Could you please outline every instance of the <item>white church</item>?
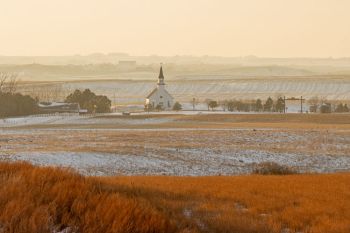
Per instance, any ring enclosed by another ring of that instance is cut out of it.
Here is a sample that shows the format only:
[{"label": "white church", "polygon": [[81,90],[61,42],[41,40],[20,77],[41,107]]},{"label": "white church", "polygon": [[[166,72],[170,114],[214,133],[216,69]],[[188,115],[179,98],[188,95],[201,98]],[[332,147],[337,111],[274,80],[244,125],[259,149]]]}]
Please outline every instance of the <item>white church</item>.
[{"label": "white church", "polygon": [[168,92],[165,88],[165,85],[163,71],[162,67],[161,65],[157,85],[157,86],[146,98],[146,104],[149,108],[167,110],[171,110],[173,107],[174,103],[174,99]]}]

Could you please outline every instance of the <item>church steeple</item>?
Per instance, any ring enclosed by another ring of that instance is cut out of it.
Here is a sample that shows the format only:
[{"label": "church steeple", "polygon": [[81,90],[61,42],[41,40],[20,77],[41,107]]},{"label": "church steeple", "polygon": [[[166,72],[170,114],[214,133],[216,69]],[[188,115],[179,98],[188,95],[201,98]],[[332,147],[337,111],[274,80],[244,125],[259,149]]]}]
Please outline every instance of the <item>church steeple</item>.
[{"label": "church steeple", "polygon": [[160,71],[158,79],[158,83],[156,84],[161,85],[165,85],[164,80],[164,78],[162,66],[161,64]]}]

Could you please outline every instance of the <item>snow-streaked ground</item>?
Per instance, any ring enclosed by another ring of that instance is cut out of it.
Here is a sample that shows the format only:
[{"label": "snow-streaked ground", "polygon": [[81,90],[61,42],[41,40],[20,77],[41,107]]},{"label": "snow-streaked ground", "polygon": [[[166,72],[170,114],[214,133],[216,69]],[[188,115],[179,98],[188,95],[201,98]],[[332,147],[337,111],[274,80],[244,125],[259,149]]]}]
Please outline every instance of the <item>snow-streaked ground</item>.
[{"label": "snow-streaked ground", "polygon": [[169,158],[160,157],[155,154],[131,155],[124,155],[109,153],[69,152],[23,152],[12,155],[0,155],[1,160],[20,161],[27,161],[37,165],[48,166],[46,165],[72,168],[85,175],[152,175],[195,176],[220,175],[244,174],[251,172],[255,164],[263,162],[273,162],[294,167],[300,171],[309,172],[330,172],[349,171],[350,167],[350,156],[331,156],[327,155],[307,156],[302,154],[276,153],[249,150],[243,151],[234,151],[230,153],[219,154],[211,151],[201,150],[185,150],[177,153],[177,156]]},{"label": "snow-streaked ground", "polygon": [[[43,125],[58,125],[73,124],[77,125],[102,124],[123,124],[130,125],[151,124],[164,123],[172,120],[170,119],[163,119],[159,118],[155,119],[154,118],[140,119],[111,118],[104,118],[92,115],[86,115],[88,116],[80,115],[76,115],[54,114],[52,115],[37,115],[22,117],[16,117],[0,119],[0,127],[15,127],[20,126]],[[103,116],[121,116],[121,113],[112,113],[110,114],[103,114]],[[158,113],[151,113],[154,114],[176,114],[176,112],[160,112]],[[150,113],[143,112],[132,114],[135,115],[147,115]],[[182,114],[197,114],[195,113],[185,112]]]},{"label": "snow-streaked ground", "polygon": [[[115,124],[132,125],[155,124],[159,124],[164,123],[171,122],[175,119],[167,118],[151,118],[136,119],[130,118],[117,118],[113,118],[113,116],[122,116],[122,113],[118,112],[116,113],[111,113],[92,115],[63,114],[40,115],[36,115],[20,117],[0,118],[0,128],[2,127],[6,128],[11,127],[25,126],[40,125],[92,125]],[[198,110],[192,111],[190,110],[176,111],[146,112],[143,111],[130,113],[133,116],[146,116],[169,115],[199,115],[226,114],[230,115],[251,114],[266,114],[266,112],[232,112],[219,110],[213,111],[208,111],[204,105],[197,106]],[[190,109],[189,103],[186,108]],[[268,113],[271,114],[281,114],[279,113]],[[297,107],[296,105],[295,112],[297,112]]]},{"label": "snow-streaked ground", "polygon": [[212,151],[198,150],[184,150],[179,152],[174,156],[169,158],[161,157],[156,154],[132,155],[125,155],[109,153],[73,152],[23,152],[11,155],[0,155],[2,160],[19,161],[28,161],[36,165],[65,167],[74,169],[85,175],[158,175],[191,176],[224,175],[243,174],[250,173],[256,164],[263,162],[275,162],[296,168],[300,171],[309,172],[330,172],[349,171],[350,167],[350,156],[331,156],[327,155],[309,156],[301,154],[281,153],[276,153],[248,150],[237,151],[229,153],[216,153]]},{"label": "snow-streaked ground", "polygon": [[[193,176],[245,174],[251,172],[256,164],[264,162],[274,162],[293,167],[303,172],[329,172],[350,171],[350,131],[345,129],[310,129],[234,128],[223,129],[213,128],[204,129],[186,128],[162,129],[158,128],[142,129],[108,129],[34,128],[25,129],[7,128],[0,131],[0,159],[7,161],[26,161],[39,165],[45,166],[49,165],[72,168],[85,175],[168,175]],[[167,120],[167,118],[154,118],[150,120],[158,121]],[[86,120],[97,121],[102,118],[93,118]]]}]

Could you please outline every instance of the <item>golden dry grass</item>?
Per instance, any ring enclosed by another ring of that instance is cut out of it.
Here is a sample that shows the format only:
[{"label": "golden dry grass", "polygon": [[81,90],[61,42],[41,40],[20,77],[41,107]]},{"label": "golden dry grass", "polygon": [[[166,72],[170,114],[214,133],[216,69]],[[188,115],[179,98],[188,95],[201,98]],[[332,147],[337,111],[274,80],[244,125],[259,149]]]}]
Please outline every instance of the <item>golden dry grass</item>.
[{"label": "golden dry grass", "polygon": [[246,176],[224,177],[120,177],[103,178],[103,183],[120,188],[126,192],[134,192],[139,197],[148,199],[153,205],[162,207],[173,213],[180,219],[184,216],[191,226],[195,226],[198,231],[205,232],[250,232],[265,232],[274,233],[287,232],[330,233],[343,233],[350,232],[350,182],[350,174],[332,174],[330,175],[301,175],[279,176]]},{"label": "golden dry grass", "polygon": [[0,163],[0,232],[52,232],[68,228],[75,232],[183,232],[201,232],[274,233],[287,232],[328,233],[350,233],[350,174],[308,175],[271,176],[195,177],[83,177],[72,172],[51,168],[38,168],[27,164],[15,163],[17,164]]},{"label": "golden dry grass", "polygon": [[147,232],[151,233],[160,232],[173,232],[177,231],[173,222],[165,215],[160,211],[150,205],[147,201],[140,198],[136,199],[130,196],[117,192],[109,191],[94,180],[86,178],[71,172],[50,168],[37,168],[27,164],[12,164],[0,163],[0,232],[23,233],[80,232],[94,233],[98,232],[139,233]]}]

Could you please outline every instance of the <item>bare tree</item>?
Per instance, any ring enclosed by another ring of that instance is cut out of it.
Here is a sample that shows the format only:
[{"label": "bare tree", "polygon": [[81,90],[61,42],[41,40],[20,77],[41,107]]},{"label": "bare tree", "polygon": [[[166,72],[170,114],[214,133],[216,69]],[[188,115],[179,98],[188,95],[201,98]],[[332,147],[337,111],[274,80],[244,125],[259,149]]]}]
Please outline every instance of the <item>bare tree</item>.
[{"label": "bare tree", "polygon": [[0,92],[3,92],[4,87],[8,78],[8,74],[6,73],[0,73]]},{"label": "bare tree", "polygon": [[220,105],[222,109],[224,111],[226,111],[228,104],[228,100],[220,100],[218,103],[219,107]]},{"label": "bare tree", "polygon": [[18,83],[17,74],[9,73],[0,73],[0,92],[12,93],[12,94],[16,92]]},{"label": "bare tree", "polygon": [[41,84],[29,86],[25,91],[28,94],[34,98],[36,98],[40,101],[45,102],[55,102],[64,101],[66,96],[69,94],[69,89],[64,88],[62,83],[46,83],[45,84]]},{"label": "bare tree", "polygon": [[209,99],[205,99],[205,103],[207,106],[209,112],[210,106],[210,102],[213,100]]},{"label": "bare tree", "polygon": [[7,92],[12,93],[12,94],[16,92],[18,84],[18,82],[17,75],[12,75],[14,76],[11,76],[7,84],[7,88],[6,86]]},{"label": "bare tree", "polygon": [[320,104],[321,100],[316,96],[312,97],[308,100],[308,102],[309,104],[313,106],[318,106]]},{"label": "bare tree", "polygon": [[194,112],[196,105],[200,104],[199,103],[199,100],[195,98],[194,97],[191,101],[191,102],[193,109]]}]

